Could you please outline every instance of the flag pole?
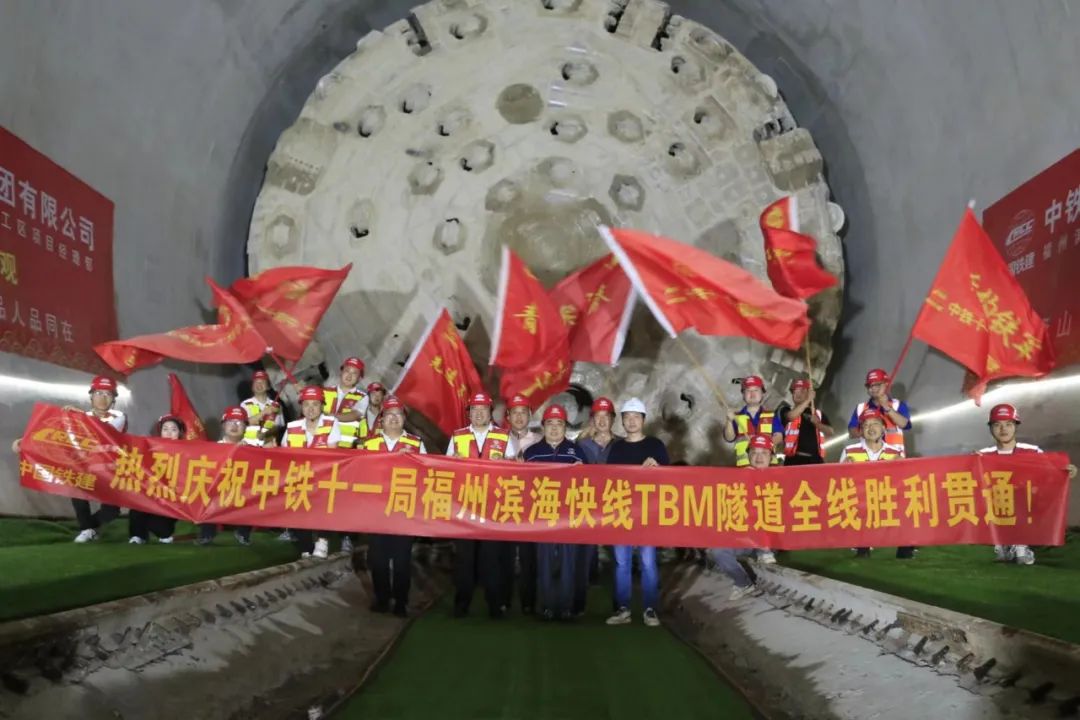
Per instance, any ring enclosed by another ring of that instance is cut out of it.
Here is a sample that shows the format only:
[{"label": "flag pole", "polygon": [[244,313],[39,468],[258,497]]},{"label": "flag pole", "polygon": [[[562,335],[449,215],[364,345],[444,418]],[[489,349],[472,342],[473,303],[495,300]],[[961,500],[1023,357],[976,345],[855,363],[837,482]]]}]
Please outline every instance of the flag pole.
[{"label": "flag pole", "polygon": [[717,401],[725,413],[729,413],[730,409],[723,397],[722,393],[709,376],[704,368],[695,355],[680,337],[676,336],[676,341],[684,351],[713,392]]},{"label": "flag pole", "polygon": [[[286,366],[280,357],[274,352],[272,348],[267,348],[267,352],[274,361],[280,368],[286,376],[289,381],[299,390],[300,384],[298,380]],[[279,394],[284,385],[284,382],[278,390]]]},{"label": "flag pole", "polygon": [[813,395],[813,391],[814,381],[812,375],[812,367],[809,331],[804,341],[805,355],[807,367],[807,374],[811,388],[811,401],[810,405],[812,413],[816,415],[816,410],[815,401]]}]

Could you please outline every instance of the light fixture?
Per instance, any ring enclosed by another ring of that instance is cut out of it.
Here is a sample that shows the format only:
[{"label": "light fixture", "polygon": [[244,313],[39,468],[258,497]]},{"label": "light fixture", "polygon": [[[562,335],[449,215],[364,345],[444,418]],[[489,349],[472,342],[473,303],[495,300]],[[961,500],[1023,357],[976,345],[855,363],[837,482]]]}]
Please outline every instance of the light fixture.
[{"label": "light fixture", "polygon": [[[15,376],[0,374],[0,387],[8,394],[13,394],[19,399],[38,399],[45,401],[61,399],[89,406],[89,382],[80,384],[72,383],[50,382]],[[127,404],[131,398],[131,392],[127,387],[118,383],[118,393],[117,400],[118,404]]]}]

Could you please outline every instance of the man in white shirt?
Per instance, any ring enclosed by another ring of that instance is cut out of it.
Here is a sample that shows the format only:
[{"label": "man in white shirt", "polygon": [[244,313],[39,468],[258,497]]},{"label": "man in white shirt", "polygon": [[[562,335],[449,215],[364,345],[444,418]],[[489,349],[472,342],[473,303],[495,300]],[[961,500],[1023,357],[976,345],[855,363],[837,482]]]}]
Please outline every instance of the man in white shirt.
[{"label": "man in white shirt", "polygon": [[[509,608],[512,602],[515,570],[515,566],[520,567],[519,594],[522,613],[528,615],[534,613],[537,590],[537,544],[528,542],[511,542],[507,544],[507,551],[500,556],[503,563],[502,573],[505,581],[504,605]],[[517,393],[507,403],[507,423],[509,427],[509,438],[506,457],[524,463],[524,453],[527,448],[543,440],[543,436],[529,427],[532,414],[530,402],[527,397]]]},{"label": "man in white shirt", "polygon": [[[222,444],[262,446],[262,440],[249,438],[246,433],[249,421],[249,415],[246,409],[240,406],[227,407],[221,416],[222,430],[222,437],[218,442]],[[199,537],[196,541],[196,545],[205,546],[212,544],[217,532],[217,523],[207,523],[199,525]],[[252,526],[238,526],[233,533],[238,544],[246,546],[251,544]]]}]

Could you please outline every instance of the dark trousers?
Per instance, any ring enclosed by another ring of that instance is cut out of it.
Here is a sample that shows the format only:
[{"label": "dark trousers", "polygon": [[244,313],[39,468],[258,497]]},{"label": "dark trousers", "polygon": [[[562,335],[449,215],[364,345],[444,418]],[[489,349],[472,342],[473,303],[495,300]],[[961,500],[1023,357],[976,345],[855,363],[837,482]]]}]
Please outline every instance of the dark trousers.
[{"label": "dark trousers", "polygon": [[149,539],[150,532],[160,538],[171,537],[175,530],[176,523],[175,519],[136,510],[129,510],[129,537],[138,537],[144,540]]},{"label": "dark trousers", "polygon": [[464,614],[468,612],[475,589],[478,582],[484,588],[485,598],[489,613],[494,616],[500,615],[506,591],[506,586],[504,578],[505,556],[509,551],[506,543],[492,541],[454,540],[455,555],[453,577],[455,589],[455,614]]},{"label": "dark trousers", "polygon": [[784,462],[784,466],[793,466],[806,465],[823,464],[825,460],[819,456],[821,455],[802,455],[796,454],[796,455],[785,457]]},{"label": "dark trousers", "polygon": [[520,575],[518,579],[518,595],[522,612],[526,614],[531,613],[536,605],[537,581],[537,543],[515,542],[517,543],[506,543],[507,551],[502,553],[503,565],[502,572],[506,590],[502,604],[508,608],[512,605],[515,577],[515,558],[520,569]]},{"label": "dark trousers", "polygon": [[119,508],[115,506],[102,504],[97,512],[92,512],[89,501],[78,499],[72,499],[72,503],[80,531],[88,529],[96,529],[119,517]]},{"label": "dark trousers", "polygon": [[313,553],[315,540],[313,531],[309,529],[292,529],[291,533],[295,544],[300,553]]},{"label": "dark trousers", "polygon": [[597,546],[593,545],[577,545],[577,557],[575,563],[575,574],[573,611],[575,615],[583,613],[586,608],[588,590],[593,578],[598,572],[596,567],[598,560]]},{"label": "dark trousers", "polygon": [[575,584],[577,576],[575,570],[577,556],[579,552],[577,545],[565,544],[541,543],[537,549],[537,565],[539,580],[539,608],[546,614],[550,614],[556,617],[565,617],[571,614],[575,598]]},{"label": "dark trousers", "polygon": [[375,604],[381,609],[388,609],[392,598],[398,611],[407,608],[411,577],[411,562],[413,538],[408,536],[374,534],[369,536],[368,549],[368,565],[372,579],[375,597]]},{"label": "dark trousers", "polygon": [[[211,540],[217,535],[217,524],[202,524],[198,526],[199,528],[199,538],[205,540]],[[239,526],[234,529],[240,536],[250,541],[252,530],[252,526]]]}]

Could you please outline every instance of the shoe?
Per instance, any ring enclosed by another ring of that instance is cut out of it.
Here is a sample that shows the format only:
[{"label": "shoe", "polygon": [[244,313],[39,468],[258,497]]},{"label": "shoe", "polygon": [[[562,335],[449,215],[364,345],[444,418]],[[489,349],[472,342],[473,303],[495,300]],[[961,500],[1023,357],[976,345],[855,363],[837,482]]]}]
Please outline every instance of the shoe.
[{"label": "shoe", "polygon": [[129,544],[140,545],[146,544],[146,540],[140,537],[136,536],[129,537]]},{"label": "shoe", "polygon": [[625,607],[620,607],[615,614],[611,616],[606,620],[606,624],[611,625],[620,625],[629,624],[632,620],[631,611]]},{"label": "shoe", "polygon": [[757,553],[757,559],[759,563],[766,565],[776,564],[776,559],[774,553],[770,550],[759,550]]},{"label": "shoe", "polygon": [[654,609],[648,608],[644,611],[643,620],[645,625],[649,627],[658,627],[661,623]]},{"label": "shoe", "polygon": [[555,616],[554,612],[549,609],[545,609],[540,616],[543,621],[550,621],[554,620]]},{"label": "shoe", "polygon": [[235,531],[234,536],[238,544],[242,546],[250,546],[251,542],[250,538],[243,535],[240,531]]},{"label": "shoe", "polygon": [[855,548],[855,558],[869,558],[871,555],[871,548]]},{"label": "shoe", "polygon": [[290,530],[286,529],[277,537],[277,540],[281,542],[293,542],[294,538]]},{"label": "shoe", "polygon": [[301,552],[301,559],[306,559],[311,557],[312,556],[310,552]]},{"label": "shoe", "polygon": [[1011,562],[1014,558],[1014,546],[994,545],[995,561],[1000,562]]},{"label": "shoe", "polygon": [[895,555],[896,559],[914,559],[916,550],[911,547],[901,547],[903,548],[898,548]]},{"label": "shoe", "polygon": [[320,538],[316,542],[311,556],[324,559],[328,557],[329,551],[329,546],[327,538]]},{"label": "shoe", "polygon": [[341,552],[344,553],[349,554],[353,553],[354,549],[353,543],[350,537],[346,537],[342,540],[341,547]]},{"label": "shoe", "polygon": [[573,620],[575,616],[571,612],[567,611],[559,612],[558,619],[563,622],[567,622]]},{"label": "shoe", "polygon": [[196,541],[196,545],[201,546],[210,546],[213,542],[213,538],[200,537]]},{"label": "shoe", "polygon": [[752,584],[744,587],[735,587],[729,596],[729,601],[737,601],[752,594],[756,589],[755,585]]},{"label": "shoe", "polygon": [[1016,563],[1023,565],[1031,565],[1035,564],[1035,556],[1032,550],[1027,545],[1016,545],[1011,548]]},{"label": "shoe", "polygon": [[166,537],[158,537],[158,543],[163,544],[173,544],[175,539],[171,536]]},{"label": "shoe", "polygon": [[98,535],[96,530],[88,528],[78,533],[74,540],[75,543],[86,543],[97,539]]}]

